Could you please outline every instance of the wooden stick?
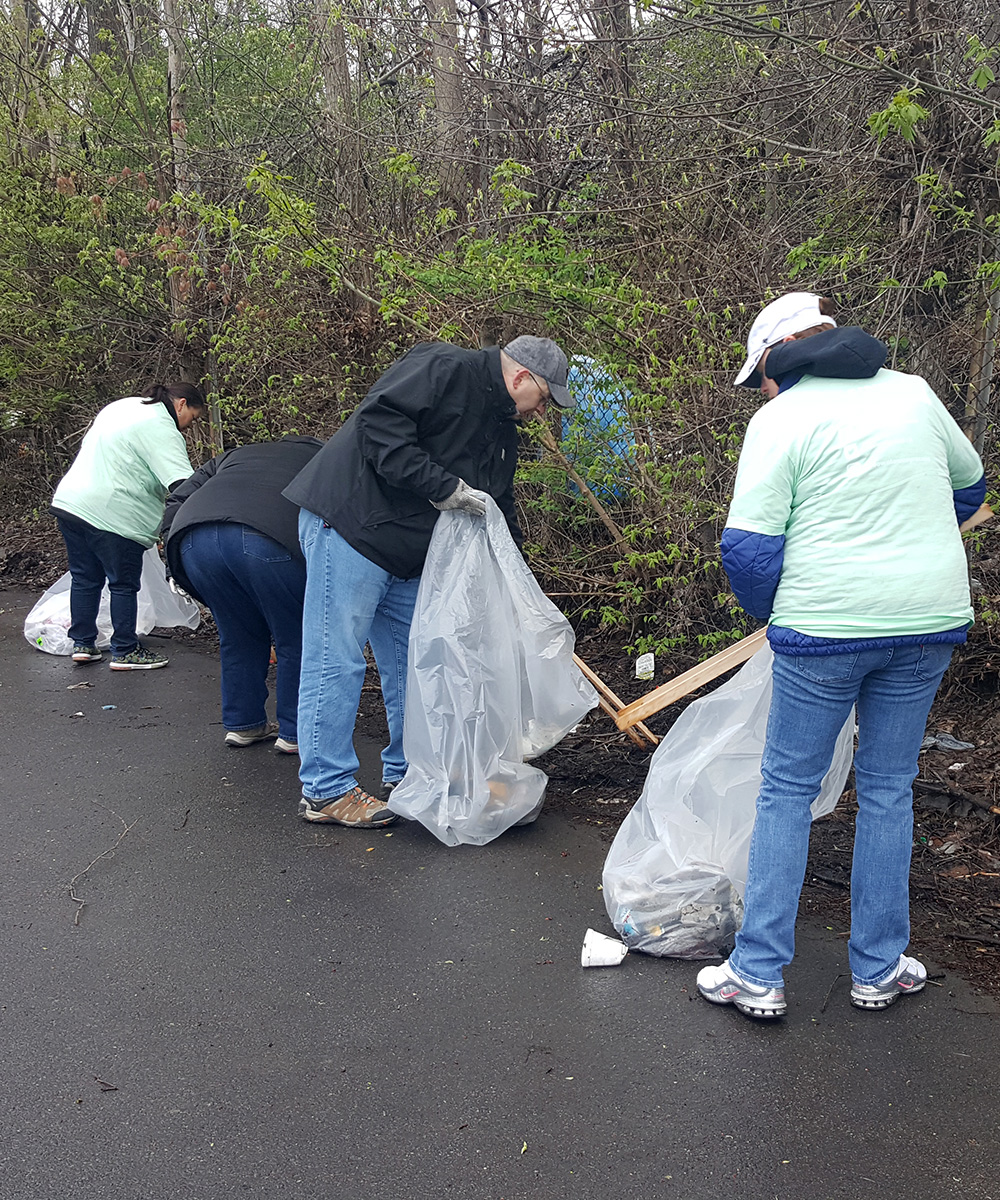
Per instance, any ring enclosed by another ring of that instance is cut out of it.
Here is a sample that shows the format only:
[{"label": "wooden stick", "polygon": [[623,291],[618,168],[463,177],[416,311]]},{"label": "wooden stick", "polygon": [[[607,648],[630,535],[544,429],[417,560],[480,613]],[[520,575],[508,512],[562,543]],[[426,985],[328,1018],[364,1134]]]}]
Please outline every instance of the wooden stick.
[{"label": "wooden stick", "polygon": [[[574,654],[574,662],[599,693],[601,709],[616,719],[619,712],[625,707],[623,702],[601,678],[578,656]],[[635,722],[635,729],[629,728],[623,731],[632,736],[637,730],[654,746],[659,743],[659,738],[640,722]],[[643,746],[642,737],[631,737],[638,745]]]},{"label": "wooden stick", "polygon": [[[623,731],[638,747],[646,749],[646,743],[643,738],[638,732],[636,728],[631,727]],[[610,702],[600,695],[598,702],[601,709],[614,720],[619,710],[615,709]]]},{"label": "wooden stick", "polygon": [[578,488],[585,499],[622,549],[626,552],[629,548],[620,529],[560,448],[548,426],[542,425],[540,437],[544,446],[558,458],[562,467]]},{"label": "wooden stick", "polygon": [[614,705],[618,712],[625,707],[624,703],[612,690],[578,655],[574,654],[574,662],[585,676],[602,696]]},{"label": "wooden stick", "polygon": [[761,629],[657,688],[645,696],[621,709],[615,719],[619,729],[624,730],[673,703],[733,668],[747,661],[766,641],[766,629]]}]

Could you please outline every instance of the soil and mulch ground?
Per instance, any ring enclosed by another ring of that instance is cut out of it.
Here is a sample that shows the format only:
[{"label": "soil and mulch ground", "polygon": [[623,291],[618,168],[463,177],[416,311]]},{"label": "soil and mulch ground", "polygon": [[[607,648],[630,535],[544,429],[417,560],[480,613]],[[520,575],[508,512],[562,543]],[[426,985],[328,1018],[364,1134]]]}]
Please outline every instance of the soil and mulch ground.
[{"label": "soil and mulch ground", "polygon": [[[927,731],[945,743],[923,750],[915,790],[915,840],[911,886],[912,940],[919,952],[942,967],[959,972],[984,991],[1000,995],[1000,689],[1000,649],[975,636],[958,652],[933,709]],[[596,711],[583,727],[535,763],[550,776],[547,805],[597,827],[610,839],[643,788],[651,755],[619,733],[610,718]],[[850,919],[849,886],[855,805],[853,792],[848,789],[834,813],[814,824],[802,909],[846,938]],[[12,524],[0,539],[0,578],[3,586],[42,591],[66,569],[63,548],[42,523]],[[603,638],[583,636],[576,650],[627,704],[693,662],[661,663],[653,684],[632,679],[633,662]],[[385,721],[374,673],[364,688],[361,711],[367,721]],[[646,721],[653,732],[662,737],[686,705],[705,692],[694,694]],[[215,652],[214,627],[208,622],[198,631],[157,631]],[[955,749],[952,742],[972,743],[971,748]]]}]

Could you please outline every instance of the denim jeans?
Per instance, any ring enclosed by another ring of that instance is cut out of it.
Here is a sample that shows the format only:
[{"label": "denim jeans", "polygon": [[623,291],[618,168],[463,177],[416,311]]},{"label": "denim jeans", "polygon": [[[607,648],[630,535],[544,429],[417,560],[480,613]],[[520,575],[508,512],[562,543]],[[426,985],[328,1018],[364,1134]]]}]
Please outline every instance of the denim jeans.
[{"label": "denim jeans", "polygon": [[94,645],[98,635],[97,621],[102,591],[107,580],[110,594],[110,613],[112,625],[111,648],[113,656],[127,655],[137,648],[138,642],[136,630],[137,606],[145,547],[132,540],[111,532],[98,529],[77,517],[56,512],[58,525],[66,546],[71,579],[70,600],[71,624],[68,633],[74,644]]},{"label": "denim jeans", "polygon": [[383,781],[399,781],[406,771],[402,740],[409,632],[420,579],[403,580],[393,576],[353,549],[340,535],[312,513],[302,509],[299,521],[300,540],[307,564],[302,665],[299,704],[300,778],[304,797],[315,801],[339,798],[355,786],[358,761],[353,744],[353,735],[366,668],[364,645],[370,644],[378,667],[391,740],[382,754]]},{"label": "denim jeans", "polygon": [[810,806],[831,763],[835,740],[853,705],[857,705],[858,743],[854,766],[858,805],[851,882],[850,966],[858,983],[874,984],[892,969],[909,942],[909,874],[913,828],[912,785],[928,713],[953,649],[951,645],[908,645],[826,656],[774,655],[773,692],[761,769],[762,779],[749,855],[744,921],[729,963],[749,982],[770,987],[782,986],[782,970],[793,958],[795,920],[806,867],[811,818]]},{"label": "denim jeans", "polygon": [[272,642],[276,653],[276,710],[281,738],[296,742],[305,567],[285,546],[243,524],[218,522],[194,526],[181,533],[180,556],[185,574],[213,614],[219,632],[223,726],[228,730],[241,731],[256,728],[266,722],[267,678]]}]

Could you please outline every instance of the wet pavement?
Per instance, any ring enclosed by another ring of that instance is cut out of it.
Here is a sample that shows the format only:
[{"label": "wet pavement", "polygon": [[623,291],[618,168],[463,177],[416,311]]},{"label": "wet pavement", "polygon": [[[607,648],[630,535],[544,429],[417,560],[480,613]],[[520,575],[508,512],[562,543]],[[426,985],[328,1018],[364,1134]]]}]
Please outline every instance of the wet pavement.
[{"label": "wet pavement", "polygon": [[[831,1200],[859,1196],[1000,1198],[998,1134],[1000,1031],[996,1007],[952,976],[882,1013],[859,1013],[848,1005],[844,932],[805,924],[788,978],[790,1015],[772,1026],[706,1004],[693,994],[694,964],[629,955],[620,968],[582,970],[578,953],[587,926],[611,933],[598,886],[606,844],[599,829],[553,811],[483,848],[444,848],[420,827],[399,823],[379,832],[308,826],[297,817],[296,762],[259,745],[236,751],[222,745],[215,659],[195,646],[149,640],[172,655],[165,671],[112,674],[105,663],[80,667],[31,649],[19,632],[31,597],[0,592],[0,705],[4,726],[2,1024],[5,1087],[0,1195],[5,1200],[229,1200],[236,1197],[495,1200],[744,1197],[748,1200]],[[359,730],[363,784],[377,783],[377,745]]]}]

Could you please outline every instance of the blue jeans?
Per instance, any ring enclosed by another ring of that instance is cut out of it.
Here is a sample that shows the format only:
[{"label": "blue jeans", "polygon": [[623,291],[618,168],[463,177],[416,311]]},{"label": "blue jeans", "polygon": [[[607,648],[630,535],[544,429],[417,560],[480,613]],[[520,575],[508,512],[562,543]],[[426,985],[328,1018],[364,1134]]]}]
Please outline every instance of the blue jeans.
[{"label": "blue jeans", "polygon": [[307,563],[302,666],[299,705],[300,778],[304,797],[313,800],[332,800],[356,786],[355,773],[359,765],[353,744],[353,735],[366,668],[364,649],[370,643],[379,671],[390,736],[389,746],[382,752],[383,781],[399,781],[406,771],[402,740],[409,631],[420,579],[403,580],[393,576],[353,549],[340,535],[312,513],[302,509],[299,521],[300,541]]},{"label": "blue jeans", "polygon": [[181,533],[180,556],[185,574],[212,612],[219,633],[223,724],[227,730],[242,731],[259,727],[266,722],[267,679],[272,641],[276,656],[276,710],[281,738],[296,742],[305,567],[286,547],[246,525],[220,522],[194,526]]},{"label": "blue jeans", "polygon": [[68,633],[74,644],[95,645],[98,635],[97,621],[102,591],[107,580],[110,594],[110,613],[112,625],[111,648],[113,656],[127,655],[137,648],[137,598],[141,582],[144,545],[114,533],[98,529],[77,517],[56,512],[57,522],[66,546],[71,579],[70,600],[71,623]]},{"label": "blue jeans", "polygon": [[782,971],[794,954],[794,926],[806,867],[811,818],[810,809],[831,762],[836,737],[855,703],[857,707],[858,743],[854,766],[858,805],[851,883],[850,965],[854,979],[861,984],[875,984],[893,968],[909,942],[909,873],[913,833],[912,784],[917,772],[917,757],[930,707],[952,653],[952,645],[911,645],[825,656],[774,655],[773,692],[761,769],[762,779],[749,854],[744,921],[729,963],[749,982],[769,987],[782,987]]}]

